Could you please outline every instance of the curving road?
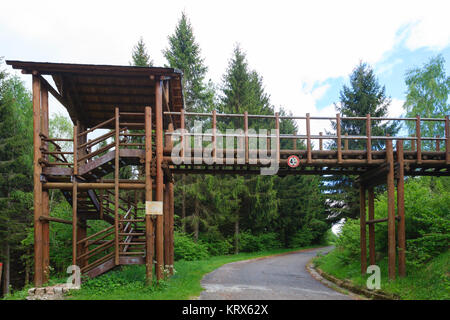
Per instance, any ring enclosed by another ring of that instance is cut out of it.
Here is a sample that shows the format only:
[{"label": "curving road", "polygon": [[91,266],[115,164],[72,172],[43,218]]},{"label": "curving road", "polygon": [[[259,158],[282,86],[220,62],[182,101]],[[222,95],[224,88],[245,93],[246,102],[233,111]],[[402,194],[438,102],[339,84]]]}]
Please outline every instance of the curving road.
[{"label": "curving road", "polygon": [[333,247],[328,247],[309,250],[266,258],[241,261],[227,264],[206,275],[201,282],[202,287],[205,289],[198,299],[205,300],[298,300],[331,300],[353,299],[349,296],[338,292],[329,288],[313,278],[306,269],[307,263],[320,251],[324,251],[328,252]]}]

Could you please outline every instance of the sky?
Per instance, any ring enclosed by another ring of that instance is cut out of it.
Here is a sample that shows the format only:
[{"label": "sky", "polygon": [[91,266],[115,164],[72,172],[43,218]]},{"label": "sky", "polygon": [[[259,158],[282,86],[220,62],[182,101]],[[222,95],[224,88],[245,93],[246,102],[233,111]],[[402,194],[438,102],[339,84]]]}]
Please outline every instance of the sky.
[{"label": "sky", "polygon": [[[219,86],[234,47],[238,42],[247,55],[249,66],[262,76],[267,93],[276,109],[282,107],[295,115],[332,116],[336,113],[333,103],[338,101],[340,89],[346,84],[353,69],[360,61],[368,62],[373,68],[381,85],[385,85],[387,95],[392,98],[389,116],[402,115],[405,96],[404,74],[408,69],[421,66],[434,56],[441,53],[446,60],[446,69],[449,74],[450,54],[450,1],[344,1],[194,1],[44,1],[28,1],[14,0],[0,3],[0,55],[6,59],[51,62],[129,65],[132,49],[142,35],[155,66],[163,66],[166,62],[161,51],[168,47],[168,36],[173,33],[183,10],[193,26],[195,36],[208,69],[208,77]],[[319,134],[330,122],[312,123],[312,134]],[[50,108],[51,112],[60,112],[64,109],[52,98]],[[21,75],[26,83],[31,89],[31,76]],[[300,133],[305,128],[300,123]]]}]

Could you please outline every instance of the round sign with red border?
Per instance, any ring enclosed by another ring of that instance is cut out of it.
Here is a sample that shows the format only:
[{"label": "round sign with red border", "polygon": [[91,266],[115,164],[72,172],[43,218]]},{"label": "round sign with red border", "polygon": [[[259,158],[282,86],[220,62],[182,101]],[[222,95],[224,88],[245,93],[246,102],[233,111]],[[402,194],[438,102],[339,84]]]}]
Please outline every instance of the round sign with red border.
[{"label": "round sign with red border", "polygon": [[289,167],[294,168],[298,167],[300,164],[300,159],[299,157],[295,155],[292,155],[287,158],[287,163]]}]

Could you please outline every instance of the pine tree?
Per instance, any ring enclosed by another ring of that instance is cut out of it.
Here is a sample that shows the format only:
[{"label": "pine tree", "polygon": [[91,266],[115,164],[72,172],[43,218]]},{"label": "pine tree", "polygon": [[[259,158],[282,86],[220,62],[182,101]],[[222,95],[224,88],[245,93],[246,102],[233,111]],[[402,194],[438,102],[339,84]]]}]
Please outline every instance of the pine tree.
[{"label": "pine tree", "polygon": [[[391,99],[386,96],[385,87],[381,87],[376,78],[372,68],[366,63],[361,62],[353,71],[350,77],[350,86],[344,85],[340,93],[340,102],[334,105],[336,109],[342,116],[351,117],[364,117],[369,114],[373,117],[387,117]],[[355,218],[359,216],[359,192],[356,188],[354,182],[354,177],[350,176],[332,176],[325,178],[328,200],[329,213],[333,220],[337,220],[348,217]],[[371,120],[371,132],[373,136],[379,136],[394,135],[398,132],[399,128],[396,122],[391,123]],[[356,135],[366,135],[366,122],[359,120],[346,120],[341,122],[341,134]],[[366,140],[349,140],[348,144],[350,150],[364,150],[366,147]],[[375,149],[383,149],[385,144],[385,140],[372,140],[372,147]],[[329,144],[329,148],[336,148],[336,141]],[[336,130],[336,122],[332,121],[332,127]],[[331,136],[335,132],[328,132]]]},{"label": "pine tree", "polygon": [[147,49],[142,37],[140,37],[140,38],[136,45],[134,46],[132,54],[132,61],[130,64],[134,66],[148,67],[152,67],[153,65],[153,61],[147,51]]}]

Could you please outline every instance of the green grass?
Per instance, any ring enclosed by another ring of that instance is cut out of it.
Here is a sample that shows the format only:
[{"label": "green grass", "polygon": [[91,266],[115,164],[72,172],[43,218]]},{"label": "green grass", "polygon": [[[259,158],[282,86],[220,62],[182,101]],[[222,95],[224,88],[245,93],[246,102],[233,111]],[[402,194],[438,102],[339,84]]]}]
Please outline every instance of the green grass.
[{"label": "green grass", "polygon": [[[176,273],[166,281],[162,281],[159,285],[145,286],[145,265],[136,265],[124,266],[93,279],[88,280],[82,284],[81,290],[73,290],[65,299],[76,300],[181,300],[194,299],[200,294],[203,289],[200,284],[200,282],[204,275],[227,263],[285,253],[319,246],[312,246],[296,249],[281,249],[269,251],[249,253],[241,253],[236,255],[214,256],[204,260],[192,261],[177,260],[174,265]],[[14,293],[4,299],[17,300],[25,299],[27,294],[28,287]],[[60,283],[66,280],[59,280]],[[51,284],[55,284],[56,279]]]},{"label": "green grass", "polygon": [[[381,291],[395,295],[402,299],[409,300],[413,299],[420,300],[446,300],[450,299],[450,272],[449,268],[450,264],[450,252],[446,252],[433,259],[422,268],[407,267],[407,276],[404,278],[398,278],[394,281],[390,281],[387,276],[387,258],[377,262],[381,272]],[[328,254],[317,258],[314,261],[317,266],[325,272],[338,278],[351,280],[353,283],[362,287],[366,287],[366,280],[371,275],[361,276],[359,259],[356,259],[352,262],[342,262],[339,258],[339,249],[335,249]]]}]

